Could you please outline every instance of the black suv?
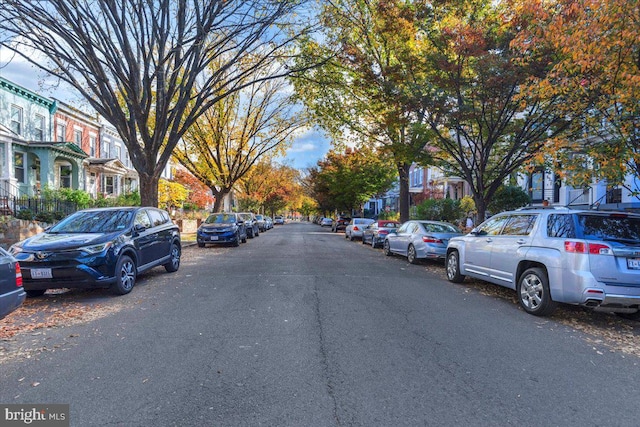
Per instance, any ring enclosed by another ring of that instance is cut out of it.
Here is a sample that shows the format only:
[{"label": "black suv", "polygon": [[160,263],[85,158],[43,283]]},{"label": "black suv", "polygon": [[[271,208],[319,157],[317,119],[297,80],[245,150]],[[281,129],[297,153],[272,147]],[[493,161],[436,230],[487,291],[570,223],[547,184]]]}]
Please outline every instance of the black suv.
[{"label": "black suv", "polygon": [[24,288],[28,296],[40,296],[49,288],[85,288],[110,287],[116,294],[127,294],[132,290],[138,274],[162,264],[168,272],[176,272],[180,266],[181,246],[179,229],[171,220],[166,211],[150,207],[120,207],[91,209],[76,212],[44,232],[17,243],[9,249],[20,263]]},{"label": "black suv", "polygon": [[340,230],[345,230],[347,225],[348,225],[351,220],[351,218],[342,216],[338,216],[336,220],[333,222],[332,229],[333,232],[336,232]]}]

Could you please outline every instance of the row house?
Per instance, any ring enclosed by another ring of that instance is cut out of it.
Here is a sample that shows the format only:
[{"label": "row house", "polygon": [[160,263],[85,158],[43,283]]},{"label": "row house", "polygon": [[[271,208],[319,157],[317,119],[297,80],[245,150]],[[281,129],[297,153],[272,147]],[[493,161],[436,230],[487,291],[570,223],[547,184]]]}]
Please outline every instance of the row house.
[{"label": "row house", "polygon": [[87,191],[95,198],[99,196],[112,197],[138,189],[138,174],[132,167],[128,153],[123,142],[113,127],[59,100],[43,97],[0,77],[0,196],[38,196],[44,187],[80,189]]},{"label": "row house", "polygon": [[409,191],[412,201],[412,205],[420,202],[426,199],[436,199],[449,198],[455,200],[471,195],[470,186],[464,179],[458,177],[446,175],[441,169],[433,167],[424,167],[414,163],[411,166],[409,172]]}]

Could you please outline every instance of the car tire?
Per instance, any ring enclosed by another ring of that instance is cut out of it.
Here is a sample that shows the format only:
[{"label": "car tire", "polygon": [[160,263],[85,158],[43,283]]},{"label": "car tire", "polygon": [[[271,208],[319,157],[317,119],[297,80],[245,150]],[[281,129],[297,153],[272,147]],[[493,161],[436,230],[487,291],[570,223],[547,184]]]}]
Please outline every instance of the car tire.
[{"label": "car tire", "polygon": [[366,243],[364,236],[363,234],[361,241],[361,242],[364,246]]},{"label": "car tire", "polygon": [[376,237],[372,236],[371,246],[375,249],[377,246],[376,241],[375,243],[375,238]]},{"label": "car tire", "polygon": [[31,298],[39,297],[43,295],[47,291],[45,290],[25,290],[27,296]]},{"label": "car tire", "polygon": [[240,241],[241,241],[239,233],[236,233],[235,238],[235,239],[232,244],[232,246],[237,247],[240,245]]},{"label": "car tire", "polygon": [[180,246],[174,242],[171,246],[170,254],[171,258],[169,262],[164,265],[166,271],[170,273],[178,271],[180,265],[181,251]]},{"label": "car tire", "polygon": [[247,241],[247,235],[246,232],[244,236],[241,240],[242,243],[246,243]]},{"label": "car tire", "polygon": [[254,237],[253,232],[253,230],[247,230],[247,238],[252,239]]},{"label": "car tire", "polygon": [[136,266],[132,258],[127,255],[123,255],[118,260],[115,271],[116,277],[116,281],[112,284],[111,289],[113,292],[119,295],[124,295],[129,293],[134,287],[137,275]]},{"label": "car tire", "polygon": [[258,237],[260,233],[259,229],[258,231],[257,229],[255,232],[255,237]]},{"label": "car tire", "polygon": [[205,247],[205,243],[198,241],[197,243],[198,247],[202,248]]},{"label": "car tire", "polygon": [[383,244],[383,249],[384,255],[389,256],[390,256],[394,253],[391,252],[389,243],[386,239]]},{"label": "car tire", "polygon": [[407,259],[409,263],[413,264],[417,264],[418,260],[416,250],[413,244],[410,244],[407,249]]},{"label": "car tire", "polygon": [[538,316],[546,316],[551,314],[555,309],[558,304],[551,299],[547,274],[542,268],[534,267],[526,270],[519,278],[516,289],[518,300],[521,306],[527,313]]},{"label": "car tire", "polygon": [[465,276],[460,273],[460,264],[459,253],[454,250],[447,255],[445,268],[448,280],[455,283],[459,283],[464,282]]}]

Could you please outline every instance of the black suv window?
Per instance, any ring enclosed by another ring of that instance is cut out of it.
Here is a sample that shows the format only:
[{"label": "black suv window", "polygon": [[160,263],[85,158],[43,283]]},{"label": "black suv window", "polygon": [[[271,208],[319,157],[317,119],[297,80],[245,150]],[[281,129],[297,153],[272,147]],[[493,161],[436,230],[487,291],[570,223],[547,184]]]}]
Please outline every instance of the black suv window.
[{"label": "black suv window", "polygon": [[151,220],[151,223],[154,227],[157,226],[164,224],[165,220],[162,216],[160,211],[153,209],[149,209],[148,212],[149,216]]},{"label": "black suv window", "polygon": [[145,210],[141,210],[137,212],[135,220],[135,225],[141,225],[145,228],[150,228],[151,226],[151,222]]},{"label": "black suv window", "polygon": [[574,224],[573,219],[573,215],[561,214],[552,214],[548,216],[547,223],[547,234],[549,237],[568,238],[575,238],[576,236]]},{"label": "black suv window", "polygon": [[501,233],[503,235],[529,235],[532,229],[536,219],[537,215],[514,215],[510,216]]}]

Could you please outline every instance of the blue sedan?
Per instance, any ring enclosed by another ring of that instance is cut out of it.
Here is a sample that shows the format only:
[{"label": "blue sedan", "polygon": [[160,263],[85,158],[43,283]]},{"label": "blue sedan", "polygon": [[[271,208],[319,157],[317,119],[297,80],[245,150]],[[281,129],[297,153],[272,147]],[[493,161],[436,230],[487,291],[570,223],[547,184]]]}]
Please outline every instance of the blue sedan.
[{"label": "blue sedan", "polygon": [[394,254],[398,254],[407,257],[408,261],[413,264],[417,263],[419,259],[440,259],[444,260],[446,256],[446,250],[449,239],[456,236],[460,236],[464,233],[454,225],[444,222],[420,220],[406,221],[397,231],[390,231],[384,241],[383,248],[385,255],[390,256]]}]

